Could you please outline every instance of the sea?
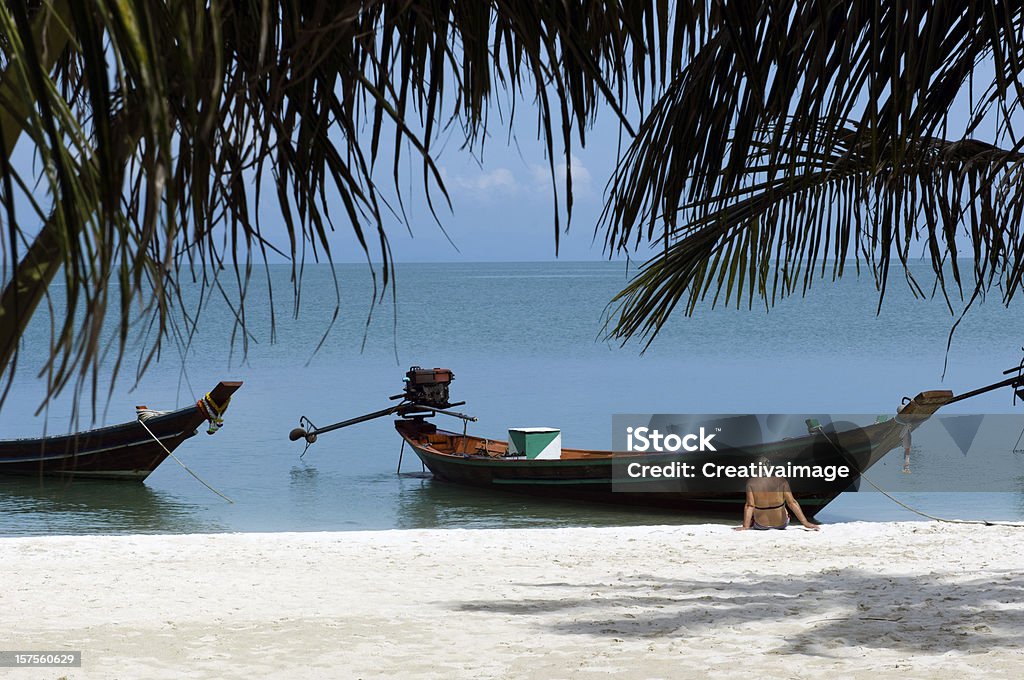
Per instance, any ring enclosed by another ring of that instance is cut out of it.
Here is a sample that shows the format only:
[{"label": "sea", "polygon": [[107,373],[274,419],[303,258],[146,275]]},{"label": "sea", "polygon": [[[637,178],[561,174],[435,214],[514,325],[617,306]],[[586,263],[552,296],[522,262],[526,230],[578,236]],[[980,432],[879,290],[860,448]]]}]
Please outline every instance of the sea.
[{"label": "sea", "polygon": [[[95,395],[70,389],[44,405],[42,379],[52,329],[45,309],[33,320],[23,340],[15,378],[0,412],[0,438],[62,433],[132,420],[137,404],[168,410],[192,403],[222,379],[243,380],[219,433],[191,438],[143,483],[0,478],[0,536],[148,533],[326,531],[437,528],[554,527],[700,523],[709,519],[677,513],[548,500],[460,487],[432,479],[407,449],[400,459],[401,442],[387,417],[325,434],[308,449],[286,436],[304,415],[319,427],[387,407],[410,365],[453,369],[452,399],[468,402],[457,409],[477,417],[468,432],[503,439],[509,427],[560,427],[564,447],[610,449],[614,413],[894,413],[902,398],[930,388],[964,391],[997,381],[1024,357],[1024,322],[1019,301],[1005,306],[997,289],[975,304],[957,325],[965,301],[931,294],[935,276],[926,263],[911,263],[910,271],[925,294],[916,294],[895,269],[880,306],[875,279],[866,271],[833,281],[829,270],[803,294],[777,302],[774,307],[701,304],[689,318],[678,310],[651,344],[611,341],[605,336],[610,302],[636,272],[635,264],[600,262],[398,264],[385,289],[381,271],[365,264],[305,265],[299,298],[293,296],[291,265],[256,267],[246,282],[245,329],[217,286],[183,280],[182,298],[191,309],[203,298],[196,331],[187,346],[176,332],[164,340],[157,360],[138,378],[135,371],[151,345],[144,326],[134,328],[116,381],[109,356],[101,367]],[[1024,520],[1024,484],[1013,492],[917,492],[894,495],[901,503],[933,516],[996,520]],[[824,523],[922,519],[883,494],[865,490],[843,494],[817,517]],[[1011,413],[1024,410],[1006,389],[949,408],[972,413]],[[229,299],[242,281],[231,268],[219,272],[220,285]],[[60,314],[65,292],[57,281],[47,304]],[[226,497],[231,503],[196,480],[185,467]],[[971,475],[971,459],[965,458],[962,474]]]}]

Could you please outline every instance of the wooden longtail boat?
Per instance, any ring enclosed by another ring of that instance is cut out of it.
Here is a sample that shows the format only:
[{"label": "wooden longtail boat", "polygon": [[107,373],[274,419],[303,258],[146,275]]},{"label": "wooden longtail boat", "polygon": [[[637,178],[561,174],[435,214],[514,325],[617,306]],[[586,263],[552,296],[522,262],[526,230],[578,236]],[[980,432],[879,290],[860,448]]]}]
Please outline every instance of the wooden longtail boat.
[{"label": "wooden longtail boat", "polygon": [[208,421],[210,435],[222,425],[222,417],[234,392],[241,386],[242,382],[221,382],[195,404],[179,410],[163,412],[137,406],[137,420],[75,434],[0,441],[0,474],[72,478],[91,478],[142,481],[155,469],[185,440],[195,435],[199,426]]},{"label": "wooden longtail boat", "polygon": [[[693,491],[629,491],[621,475],[616,479],[615,471],[636,460],[650,465],[669,464],[679,457],[654,453],[630,453],[562,448],[558,459],[546,460],[509,457],[509,442],[471,436],[442,430],[421,418],[396,420],[395,429],[436,478],[451,482],[529,494],[535,496],[679,510],[692,513],[728,514],[738,516],[745,502],[745,492],[738,490],[704,489]],[[742,454],[725,459],[722,454],[692,453],[685,456],[698,470],[706,463],[747,465],[764,456],[770,456],[774,464],[803,464],[813,457],[819,465],[848,465],[853,470],[866,471],[890,451],[900,446],[907,420],[901,417],[854,431],[829,433],[822,432],[746,449]],[[830,482],[816,482],[812,488],[801,490],[796,480],[789,480],[807,516],[811,517],[858,480],[859,473]],[[900,416],[916,414],[914,428],[953,396],[952,392],[924,392],[905,406]],[[832,458],[811,453],[824,447],[831,449],[834,443],[840,448]]]},{"label": "wooden longtail boat", "polygon": [[[679,459],[678,454],[634,453],[557,448],[553,457],[534,457],[508,442],[439,429],[426,419],[439,413],[474,422],[476,418],[448,410],[465,402],[449,403],[448,387],[454,376],[450,370],[412,368],[407,374],[405,392],[390,398],[403,400],[392,407],[318,429],[305,416],[290,434],[292,440],[304,439],[308,448],[320,434],[378,417],[398,415],[394,428],[436,479],[505,492],[515,492],[555,499],[574,499],[624,505],[675,509],[687,512],[738,516],[746,500],[740,482],[729,488],[639,489],[633,492],[620,471],[636,460],[650,465]],[[843,429],[836,424],[824,427],[809,422],[806,435],[723,451],[686,453],[686,459],[699,469],[707,462],[749,465],[766,456],[775,464],[802,464],[813,460],[818,465],[847,465],[852,474],[830,481],[789,481],[807,516],[813,516],[854,483],[888,453],[909,441],[910,434],[941,407],[1000,387],[1022,388],[1024,379],[1017,368],[1017,376],[958,396],[949,390],[925,391],[905,401],[893,418],[881,418],[874,424]]]}]

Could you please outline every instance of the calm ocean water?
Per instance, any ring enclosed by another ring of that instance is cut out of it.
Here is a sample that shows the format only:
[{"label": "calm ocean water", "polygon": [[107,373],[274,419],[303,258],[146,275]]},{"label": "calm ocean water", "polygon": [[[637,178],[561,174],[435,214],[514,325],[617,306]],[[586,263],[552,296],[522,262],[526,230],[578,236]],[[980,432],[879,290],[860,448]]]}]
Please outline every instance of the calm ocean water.
[{"label": "calm ocean water", "polygon": [[[238,342],[231,351],[232,315],[222,306],[205,310],[198,336],[185,358],[170,344],[134,390],[131,379],[121,378],[95,425],[132,420],[136,403],[167,410],[193,401],[220,379],[243,379],[222,430],[213,437],[202,432],[178,448],[178,457],[236,503],[224,503],[169,459],[143,485],[103,482],[63,484],[49,480],[0,479],[0,535],[148,532],[295,531],[444,527],[578,526],[705,521],[698,518],[583,504],[551,502],[461,488],[431,480],[407,451],[401,474],[396,474],[400,442],[387,418],[325,435],[301,459],[302,446],[286,438],[302,414],[321,425],[386,407],[410,364],[454,369],[453,398],[469,402],[460,409],[480,417],[469,432],[501,438],[509,426],[540,425],[561,427],[566,447],[609,448],[613,413],[658,412],[686,413],[775,412],[892,413],[903,396],[934,387],[962,391],[998,380],[1002,370],[1019,363],[1024,332],[1019,304],[1007,309],[995,298],[975,308],[954,334],[946,377],[942,378],[948,331],[954,320],[940,300],[915,300],[901,281],[894,281],[878,316],[873,281],[868,277],[816,284],[806,298],[785,301],[772,310],[703,309],[693,318],[676,317],[645,354],[637,343],[621,347],[600,340],[602,313],[609,298],[628,281],[623,263],[405,264],[397,272],[397,311],[388,293],[367,322],[372,287],[365,265],[340,265],[341,314],[318,353],[313,353],[333,314],[336,292],[327,266],[307,267],[299,319],[292,318],[288,266],[270,268],[277,304],[276,339],[272,342],[264,279],[253,280],[247,316],[251,338],[244,358]],[[67,394],[35,417],[42,389],[33,374],[41,367],[49,325],[37,319],[27,335],[16,384],[0,415],[0,436],[7,438],[69,432],[73,400]],[[1024,519],[1024,487],[1017,493],[922,493],[901,495],[903,501],[935,515],[994,519]],[[877,493],[848,493],[818,516],[825,522],[916,518]],[[964,412],[1012,412],[1008,391],[970,401]],[[88,408],[75,429],[91,425]],[[914,271],[929,283],[926,266]],[[139,351],[129,353],[129,371]]]}]

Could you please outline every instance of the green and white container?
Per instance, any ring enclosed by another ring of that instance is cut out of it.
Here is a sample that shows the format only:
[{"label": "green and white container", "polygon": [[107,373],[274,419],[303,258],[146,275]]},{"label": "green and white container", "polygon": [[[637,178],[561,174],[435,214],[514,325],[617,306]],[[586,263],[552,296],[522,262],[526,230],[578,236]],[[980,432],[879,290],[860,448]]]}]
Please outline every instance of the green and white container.
[{"label": "green and white container", "polygon": [[518,457],[525,457],[529,459],[561,459],[561,437],[559,429],[542,427],[531,427],[527,428],[509,428],[509,456]]}]

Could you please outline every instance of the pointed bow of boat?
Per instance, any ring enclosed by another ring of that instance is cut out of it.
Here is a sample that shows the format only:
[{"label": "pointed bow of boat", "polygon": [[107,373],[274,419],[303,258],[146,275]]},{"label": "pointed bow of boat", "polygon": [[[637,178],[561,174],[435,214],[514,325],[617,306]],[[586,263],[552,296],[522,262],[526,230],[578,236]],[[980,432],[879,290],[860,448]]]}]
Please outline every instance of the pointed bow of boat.
[{"label": "pointed bow of boat", "polygon": [[211,435],[223,424],[223,417],[232,396],[243,384],[239,381],[222,381],[195,403],[176,411],[160,412],[141,408],[135,420],[107,427],[65,435],[0,441],[0,474],[47,477],[109,479],[142,481],[181,443],[194,435],[203,422],[209,422]]}]

